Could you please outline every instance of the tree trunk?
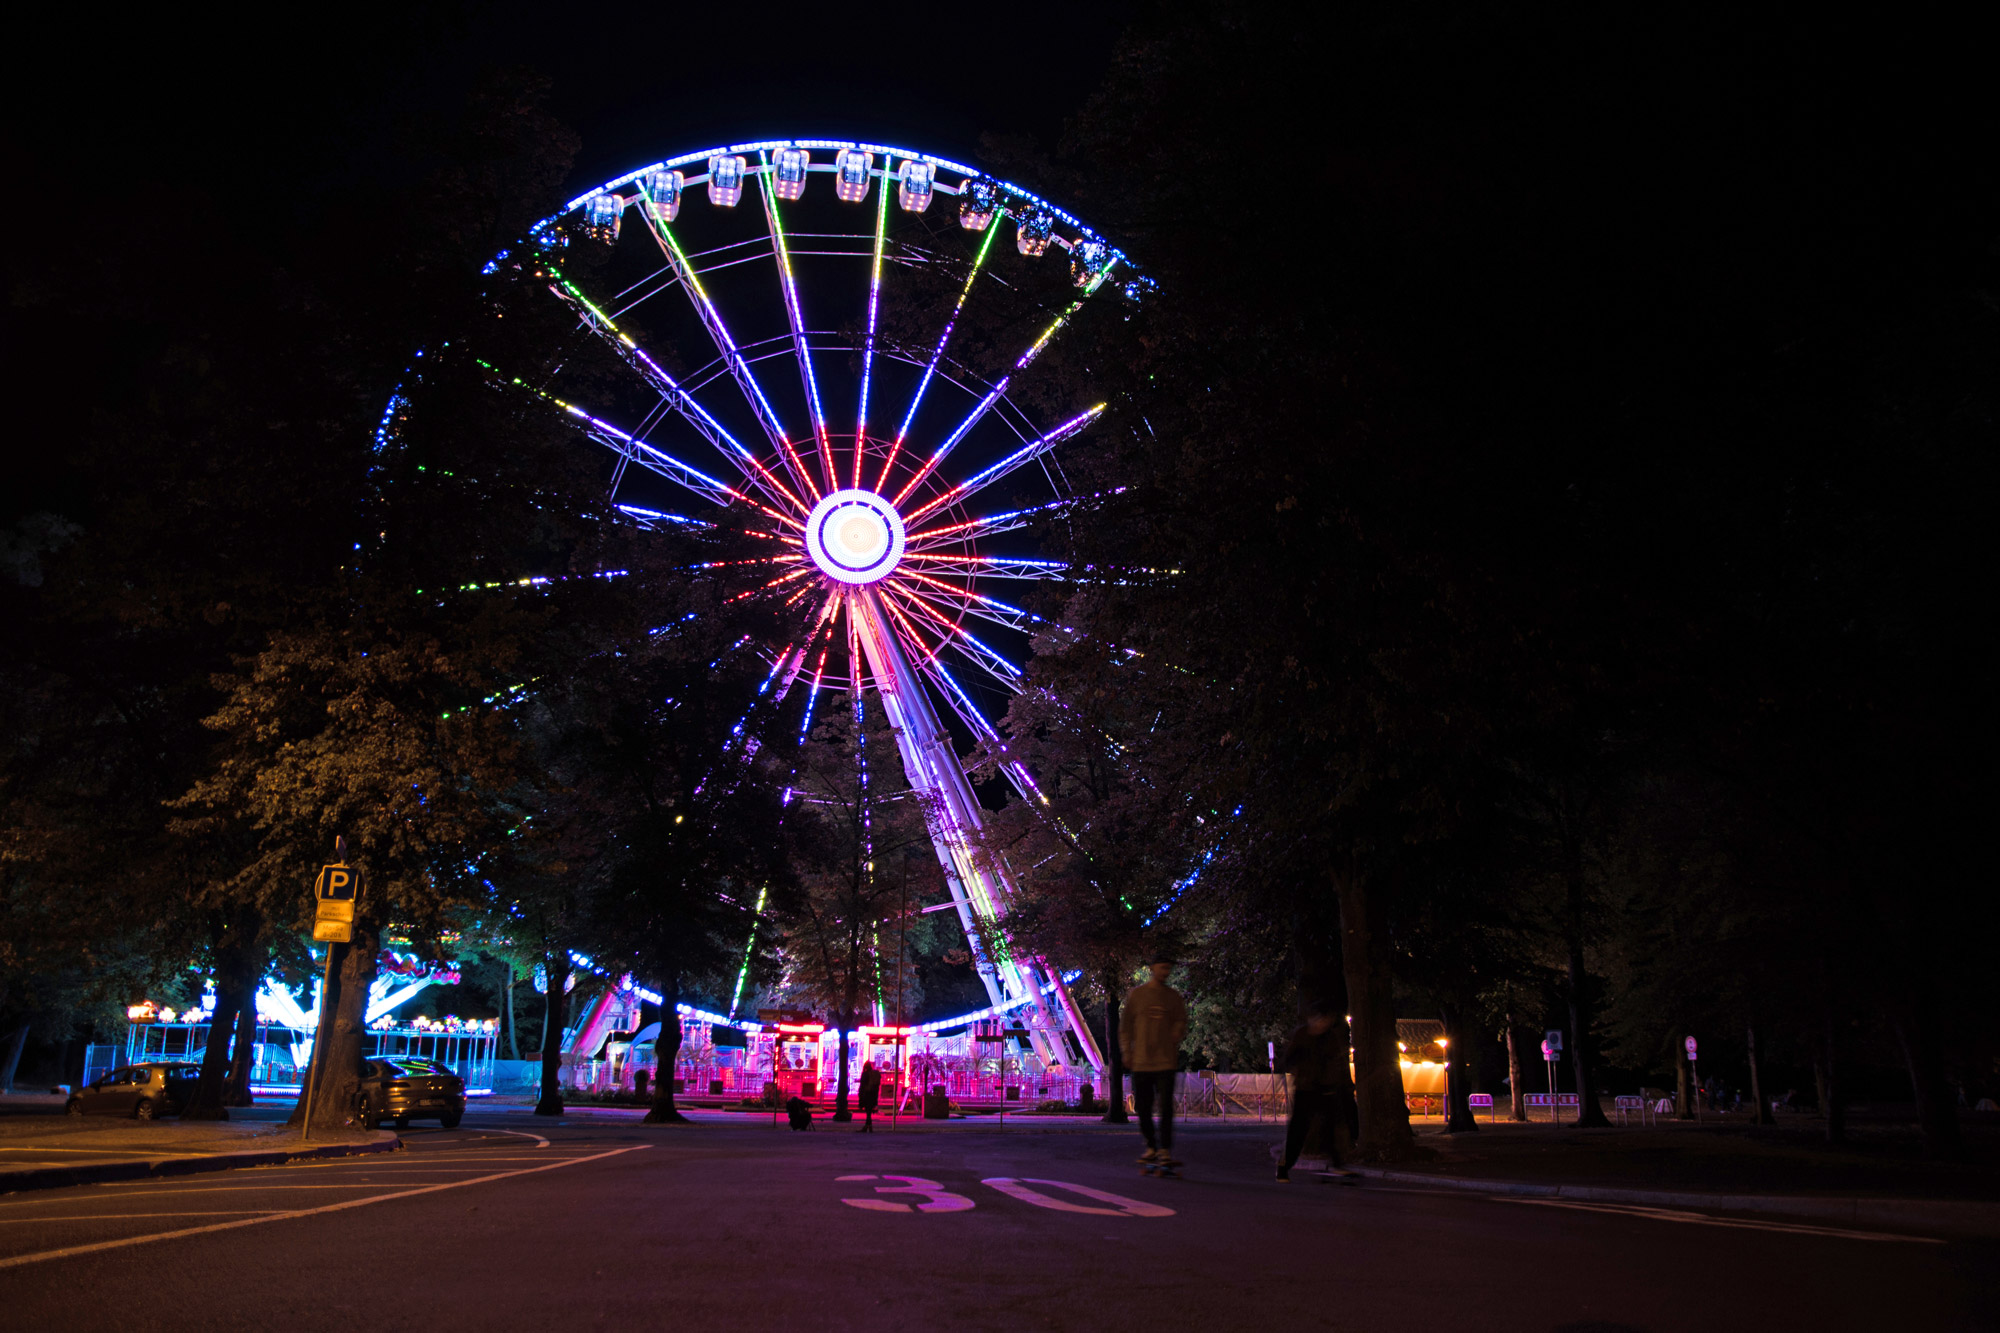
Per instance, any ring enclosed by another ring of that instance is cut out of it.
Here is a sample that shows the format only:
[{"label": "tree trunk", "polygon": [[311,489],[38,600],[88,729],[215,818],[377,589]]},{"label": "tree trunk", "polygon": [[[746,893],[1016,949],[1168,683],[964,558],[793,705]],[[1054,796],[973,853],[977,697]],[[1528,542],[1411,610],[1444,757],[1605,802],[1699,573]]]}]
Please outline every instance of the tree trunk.
[{"label": "tree trunk", "polygon": [[1356,1148],[1359,1156],[1391,1160],[1409,1156],[1414,1146],[1398,1056],[1383,886],[1349,873],[1338,885],[1342,931],[1342,952],[1352,1036],[1360,1133]]},{"label": "tree trunk", "polygon": [[1755,1109],[1753,1125],[1771,1125],[1776,1123],[1761,1085],[1761,1075],[1754,1024],[1746,1024],[1746,1033],[1751,1094]]},{"label": "tree trunk", "polygon": [[13,1093],[14,1082],[31,1025],[24,1019],[7,1038],[4,1056],[0,1056],[0,1092]]},{"label": "tree trunk", "polygon": [[[1336,894],[1331,902],[1335,920],[1323,924],[1317,912],[1294,919],[1294,941],[1299,979],[1299,1020],[1303,1025],[1316,1005],[1338,1014],[1346,1008],[1347,984],[1339,946],[1338,901]],[[1338,1152],[1343,1160],[1351,1156],[1360,1133],[1354,1086],[1349,1062],[1337,1062],[1336,1083],[1331,1093],[1340,1114]],[[1351,1061],[1352,1029],[1343,1018],[1343,1031],[1347,1034]]]},{"label": "tree trunk", "polygon": [[1825,1141],[1831,1145],[1843,1144],[1845,1140],[1845,1117],[1844,1092],[1840,1082],[1840,1070],[1837,1021],[1829,1013],[1824,1023],[1821,1041],[1817,1045],[1813,1062],[1816,1098],[1823,1121]]},{"label": "tree trunk", "polygon": [[1479,1128],[1470,1108],[1471,1081],[1470,1064],[1466,1052],[1468,1034],[1460,1024],[1460,1011],[1456,1005],[1440,1004],[1440,1016],[1445,1028],[1447,1043],[1447,1110],[1446,1133],[1475,1132]]},{"label": "tree trunk", "polygon": [[231,1063],[230,1047],[240,1009],[238,988],[218,977],[216,1007],[211,1017],[200,1073],[196,1086],[179,1114],[182,1121],[225,1121],[230,1118],[226,1106],[226,1083]]},{"label": "tree trunk", "polygon": [[661,1008],[660,1033],[655,1043],[656,1067],[652,1104],[642,1123],[689,1123],[684,1115],[678,1111],[674,1101],[675,1070],[684,1035],[679,1010],[681,990],[679,980],[677,975],[668,978]]},{"label": "tree trunk", "polygon": [[212,1017],[199,1080],[180,1116],[185,1120],[227,1120],[229,1100],[228,1078],[233,1065],[230,1049],[240,1013],[248,1005],[254,1014],[254,995],[265,957],[261,915],[253,908],[236,908],[220,919],[214,943],[216,1008]]},{"label": "tree trunk", "polygon": [[510,1059],[519,1061],[518,1032],[515,1004],[515,992],[516,978],[513,964],[508,960],[506,967],[505,1001],[502,1012],[506,1023],[509,1054]]},{"label": "tree trunk", "polygon": [[1963,1147],[1955,1102],[1945,1072],[1944,1050],[1935,1008],[1925,987],[1911,1004],[1896,1015],[1895,1027],[1911,1078],[1924,1156],[1944,1161],[1961,1156]]},{"label": "tree trunk", "polygon": [[853,1115],[849,1102],[849,1052],[848,1039],[852,1021],[850,1013],[844,1012],[836,1018],[836,1028],[838,1040],[838,1058],[837,1091],[835,1109],[832,1119],[837,1122],[851,1122]]},{"label": "tree trunk", "polygon": [[1578,1102],[1576,1127],[1609,1127],[1610,1123],[1601,1106],[1595,1076],[1595,1055],[1591,1031],[1592,1009],[1587,992],[1588,983],[1584,955],[1584,879],[1580,849],[1567,839],[1565,848],[1567,901],[1566,924],[1568,1008],[1570,1020],[1573,1073]]},{"label": "tree trunk", "polygon": [[545,1019],[542,1038],[540,1098],[533,1114],[545,1116],[562,1115],[565,1109],[560,1086],[562,1042],[566,1019],[566,988],[571,970],[567,947],[550,949],[545,958],[544,967],[547,984]]},{"label": "tree trunk", "polygon": [[357,1122],[357,1097],[364,1058],[366,1005],[377,962],[379,928],[364,918],[355,922],[352,944],[327,946],[336,951],[332,992],[322,1003],[320,1026],[316,1033],[307,1076],[312,1105],[308,1108],[304,1088],[289,1123],[303,1124],[308,1114],[313,1131],[339,1132],[353,1129]]},{"label": "tree trunk", "polygon": [[224,1090],[223,1102],[225,1106],[249,1106],[254,1104],[254,1096],[251,1090],[255,1060],[257,1035],[256,986],[253,982],[239,1009],[236,1040],[232,1053],[230,1073]]},{"label": "tree trunk", "polygon": [[1508,1063],[1510,1095],[1510,1120],[1525,1123],[1528,1119],[1522,1085],[1522,1069],[1518,1054],[1516,1040],[1516,1024],[1512,1012],[1506,1015],[1504,1032]]},{"label": "tree trunk", "polygon": [[1692,1120],[1697,1119],[1692,1100],[1690,1077],[1691,1067],[1686,1057],[1684,1039],[1677,1037],[1675,1045],[1676,1095],[1676,1118],[1682,1120]]},{"label": "tree trunk", "polygon": [[1119,1015],[1121,999],[1117,989],[1119,980],[1118,972],[1114,969],[1106,972],[1103,978],[1106,1000],[1105,1044],[1106,1110],[1102,1120],[1107,1123],[1128,1124],[1130,1119],[1125,1105],[1123,1056],[1119,1038]]}]

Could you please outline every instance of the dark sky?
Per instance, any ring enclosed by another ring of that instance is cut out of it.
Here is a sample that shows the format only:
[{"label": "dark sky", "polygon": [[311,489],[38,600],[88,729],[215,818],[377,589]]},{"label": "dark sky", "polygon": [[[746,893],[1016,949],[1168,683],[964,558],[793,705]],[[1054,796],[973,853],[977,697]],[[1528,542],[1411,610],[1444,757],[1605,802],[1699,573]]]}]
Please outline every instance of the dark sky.
[{"label": "dark sky", "polygon": [[182,7],[44,9],[14,28],[17,79],[9,88],[12,151],[81,182],[120,169],[181,174],[206,186],[237,179],[247,192],[272,188],[289,171],[367,174],[393,158],[399,120],[449,113],[482,69],[527,64],[553,79],[553,110],[583,136],[575,184],[592,184],[658,156],[736,138],[782,135],[878,136],[949,154],[974,154],[981,133],[1026,134],[1049,146],[1101,76],[1132,4],[1086,3],[1017,15],[1007,7],[900,3],[852,7],[853,18],[835,19],[838,7],[763,3],[554,5],[462,2],[327,6],[285,16],[273,10],[202,17]]}]

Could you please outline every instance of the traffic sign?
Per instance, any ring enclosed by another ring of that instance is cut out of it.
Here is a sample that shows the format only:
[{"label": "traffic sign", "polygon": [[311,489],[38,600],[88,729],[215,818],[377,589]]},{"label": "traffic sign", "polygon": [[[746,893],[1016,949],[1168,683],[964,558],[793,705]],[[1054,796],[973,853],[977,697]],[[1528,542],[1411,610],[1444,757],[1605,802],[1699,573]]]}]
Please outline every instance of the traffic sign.
[{"label": "traffic sign", "polygon": [[322,866],[315,881],[316,916],[313,937],[316,941],[332,943],[351,943],[357,897],[363,886],[363,874],[360,868],[343,863]]},{"label": "traffic sign", "polygon": [[1563,1034],[1561,1029],[1551,1029],[1546,1032],[1544,1045],[1554,1052],[1560,1052],[1563,1048]]},{"label": "traffic sign", "polygon": [[1685,1038],[1684,1044],[1687,1058],[1691,1064],[1697,1061],[1697,1039],[1691,1035]]},{"label": "traffic sign", "polygon": [[315,880],[315,898],[323,902],[332,901],[342,901],[351,902],[361,890],[363,879],[362,869],[343,863],[324,865]]}]

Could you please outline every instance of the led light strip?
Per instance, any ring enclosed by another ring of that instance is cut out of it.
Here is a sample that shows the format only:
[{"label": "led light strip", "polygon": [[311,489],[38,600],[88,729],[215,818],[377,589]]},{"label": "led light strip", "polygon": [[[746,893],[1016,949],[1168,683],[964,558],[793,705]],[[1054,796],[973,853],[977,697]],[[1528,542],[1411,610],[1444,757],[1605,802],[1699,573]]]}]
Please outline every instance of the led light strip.
[{"label": "led light strip", "polygon": [[829,492],[837,487],[836,472],[819,392],[806,339],[801,305],[776,200],[770,184],[771,176],[766,172],[758,177],[776,258],[795,350],[808,400],[809,410],[820,454],[824,481]]}]

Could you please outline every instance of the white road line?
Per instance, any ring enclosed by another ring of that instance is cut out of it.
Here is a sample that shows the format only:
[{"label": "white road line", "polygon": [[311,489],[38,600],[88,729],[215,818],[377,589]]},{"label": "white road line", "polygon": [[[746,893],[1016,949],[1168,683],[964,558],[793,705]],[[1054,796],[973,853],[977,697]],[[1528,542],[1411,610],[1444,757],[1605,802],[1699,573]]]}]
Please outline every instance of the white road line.
[{"label": "white road line", "polygon": [[[219,1186],[199,1186],[175,1189],[96,1193],[90,1196],[73,1196],[68,1199],[46,1199],[24,1198],[6,1202],[19,1206],[29,1206],[39,1203],[51,1205],[66,1202],[102,1202],[108,1199],[117,1199],[205,1193],[236,1192],[276,1192],[306,1190],[364,1190],[377,1187],[388,1182],[360,1180],[346,1183],[275,1184]],[[465,1168],[465,1170],[478,1170],[482,1168]],[[563,1161],[580,1160],[572,1158]]]},{"label": "white road line", "polygon": [[504,1134],[534,1139],[538,1148],[546,1148],[550,1147],[550,1141],[545,1137],[522,1131],[514,1131],[497,1128],[482,1128],[478,1132],[484,1134]]},{"label": "white road line", "polygon": [[1666,1222],[1689,1223],[1727,1228],[1844,1238],[1864,1241],[1943,1244],[1942,1239],[1900,1234],[1861,1231],[1799,1223],[1780,1223],[1738,1218],[1726,1218],[1686,1211],[1635,1205],[1602,1204],[1563,1200],[1488,1196],[1497,1201],[1546,1206],[1642,1218]]},{"label": "white road line", "polygon": [[[466,1151],[458,1152],[413,1155],[382,1164],[386,1166],[400,1166],[428,1160],[460,1161],[516,1161],[539,1162],[548,1160],[549,1154],[524,1155],[496,1152],[483,1152]],[[353,1166],[352,1162],[343,1161],[332,1165]]]},{"label": "white road line", "polygon": [[206,1150],[174,1150],[155,1148],[123,1149],[97,1147],[85,1148],[37,1147],[0,1147],[0,1152],[17,1153],[75,1153],[99,1155],[125,1155],[173,1157],[210,1155]]},{"label": "white road line", "polygon": [[0,1258],[0,1269],[20,1267],[28,1264],[141,1244],[206,1234],[282,1220],[319,1215],[384,1202],[556,1169],[648,1148],[650,1144],[641,1144],[583,1157],[565,1159],[518,1170],[491,1174],[471,1180],[436,1184],[311,1208],[274,1213],[227,1222]]},{"label": "white road line", "polygon": [[87,1220],[125,1220],[141,1218],[190,1216],[239,1216],[251,1214],[268,1214],[280,1210],[262,1209],[248,1210],[228,1210],[184,1211],[130,1214],[67,1215],[53,1217],[40,1217],[9,1219],[0,1219],[0,1225],[11,1224],[65,1222]]}]

